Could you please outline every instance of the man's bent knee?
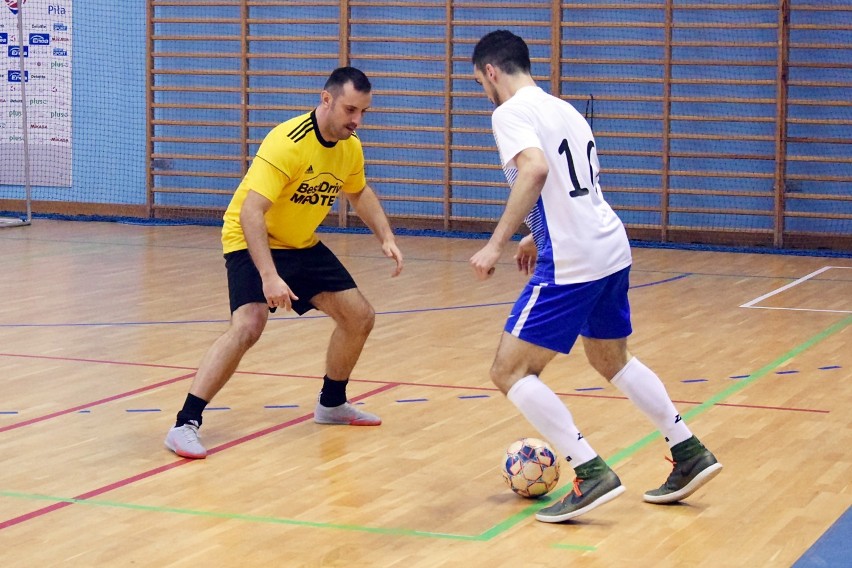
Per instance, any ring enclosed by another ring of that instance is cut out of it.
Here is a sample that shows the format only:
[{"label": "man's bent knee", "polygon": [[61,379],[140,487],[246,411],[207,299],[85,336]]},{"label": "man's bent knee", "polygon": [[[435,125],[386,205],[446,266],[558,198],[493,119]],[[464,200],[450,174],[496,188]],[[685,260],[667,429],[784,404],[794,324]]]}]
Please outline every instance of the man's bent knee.
[{"label": "man's bent knee", "polygon": [[372,331],[375,323],[375,310],[366,299],[362,298],[361,302],[357,302],[344,312],[342,319],[338,323],[348,331],[361,335],[366,336]]},{"label": "man's bent knee", "polygon": [[319,309],[334,319],[338,327],[350,333],[367,336],[373,328],[375,321],[375,310],[358,289],[355,288],[339,292],[324,292],[312,297],[311,302]]},{"label": "man's bent knee", "polygon": [[367,302],[365,308],[363,311],[361,318],[361,326],[363,330],[368,335],[372,330],[375,324],[375,311],[372,306]]},{"label": "man's bent knee", "polygon": [[555,355],[554,351],[526,342],[504,332],[490,371],[491,381],[506,395],[517,381],[528,375],[540,375],[548,363]]},{"label": "man's bent knee", "polygon": [[594,339],[583,337],[584,348],[589,362],[596,371],[609,381],[625,366],[632,356],[628,351],[626,338],[608,340]]},{"label": "man's bent knee", "polygon": [[268,309],[265,304],[253,303],[242,306],[232,314],[231,324],[228,333],[232,334],[238,341],[242,347],[246,350],[255,344],[262,334],[268,319]]},{"label": "man's bent knee", "polygon": [[528,366],[516,367],[509,367],[499,360],[495,360],[490,370],[490,377],[493,384],[505,395],[506,395],[515,383],[525,376],[539,373],[533,372]]},{"label": "man's bent knee", "polygon": [[490,377],[493,384],[505,395],[508,393],[511,388],[521,377],[513,377],[504,373],[497,371],[492,366]]}]

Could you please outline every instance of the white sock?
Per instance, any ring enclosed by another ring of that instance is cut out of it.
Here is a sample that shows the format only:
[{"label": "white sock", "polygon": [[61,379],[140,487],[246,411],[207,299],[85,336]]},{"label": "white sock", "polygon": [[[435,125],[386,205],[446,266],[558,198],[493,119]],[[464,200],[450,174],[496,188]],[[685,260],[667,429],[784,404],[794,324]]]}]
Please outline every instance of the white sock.
[{"label": "white sock", "polygon": [[558,453],[570,462],[574,468],[595,458],[597,454],[579,432],[568,409],[555,393],[535,375],[527,375],[514,384],[507,394],[507,398],[514,404],[543,437],[553,445]]},{"label": "white sock", "polygon": [[692,434],[673,404],[662,382],[654,372],[634,357],[616,374],[611,383],[623,393],[650,419],[665,438],[667,443],[671,447],[690,438]]}]

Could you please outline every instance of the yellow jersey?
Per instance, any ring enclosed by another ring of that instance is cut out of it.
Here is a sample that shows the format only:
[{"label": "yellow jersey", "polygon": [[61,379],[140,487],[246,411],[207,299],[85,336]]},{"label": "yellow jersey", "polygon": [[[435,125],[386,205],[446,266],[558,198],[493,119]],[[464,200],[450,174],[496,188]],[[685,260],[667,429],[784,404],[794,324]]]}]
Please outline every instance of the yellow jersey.
[{"label": "yellow jersey", "polygon": [[223,218],[222,240],[224,253],[248,248],[240,222],[240,209],[250,189],[271,200],[272,205],[265,215],[269,245],[273,249],[295,249],[308,248],[319,242],[315,232],[333,205],[339,192],[359,193],[366,185],[363,150],[359,139],[353,134],[350,138],[336,142],[323,140],[313,111],[281,123],[267,134],[247,172],[234,194]]}]

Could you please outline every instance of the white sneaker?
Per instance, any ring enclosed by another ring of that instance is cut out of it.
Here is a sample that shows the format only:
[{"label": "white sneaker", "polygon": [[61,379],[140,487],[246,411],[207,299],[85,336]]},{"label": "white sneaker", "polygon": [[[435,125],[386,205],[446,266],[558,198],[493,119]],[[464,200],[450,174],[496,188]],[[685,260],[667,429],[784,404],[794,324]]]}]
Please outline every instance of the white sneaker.
[{"label": "white sneaker", "polygon": [[354,426],[377,426],[381,424],[381,419],[377,416],[359,409],[348,402],[336,407],[325,407],[318,402],[314,414],[314,421],[319,424],[351,425]]},{"label": "white sneaker", "polygon": [[207,455],[207,450],[200,442],[200,436],[198,433],[199,424],[193,420],[181,426],[171,428],[168,433],[165,439],[165,446],[179,456],[192,459],[204,459]]}]

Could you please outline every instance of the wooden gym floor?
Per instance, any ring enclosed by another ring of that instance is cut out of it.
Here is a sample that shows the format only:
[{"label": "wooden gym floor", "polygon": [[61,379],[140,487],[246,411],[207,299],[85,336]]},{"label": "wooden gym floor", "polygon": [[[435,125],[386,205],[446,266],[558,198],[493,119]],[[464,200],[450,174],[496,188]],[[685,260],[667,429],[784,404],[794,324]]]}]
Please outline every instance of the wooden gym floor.
[{"label": "wooden gym floor", "polygon": [[[726,468],[714,481],[683,504],[658,507],[641,502],[642,492],[660,484],[670,471],[666,445],[642,415],[587,366],[581,349],[556,359],[543,377],[565,400],[590,443],[617,470],[628,490],[622,497],[572,522],[553,526],[535,521],[532,514],[546,503],[523,500],[505,489],[497,470],[504,448],[514,439],[537,434],[489,382],[488,371],[505,317],[524,281],[507,253],[492,280],[477,283],[466,261],[485,241],[400,236],[407,267],[395,280],[372,235],[328,233],[321,236],[350,269],[377,312],[376,326],[350,382],[350,397],[384,418],[379,428],[319,426],[311,420],[331,324],[321,313],[275,316],[232,380],[207,409],[202,434],[211,456],[201,461],[182,460],[163,448],[163,438],[183,400],[201,355],[228,325],[227,292],[216,227],[135,225],[37,220],[32,226],[0,230],[0,295],[0,563],[4,568],[63,566],[510,567],[547,566],[792,566],[852,505],[852,380],[852,259],[636,248],[632,277],[633,351],[659,374],[691,428],[717,455]],[[567,466],[553,498],[567,493],[572,475]]]}]

